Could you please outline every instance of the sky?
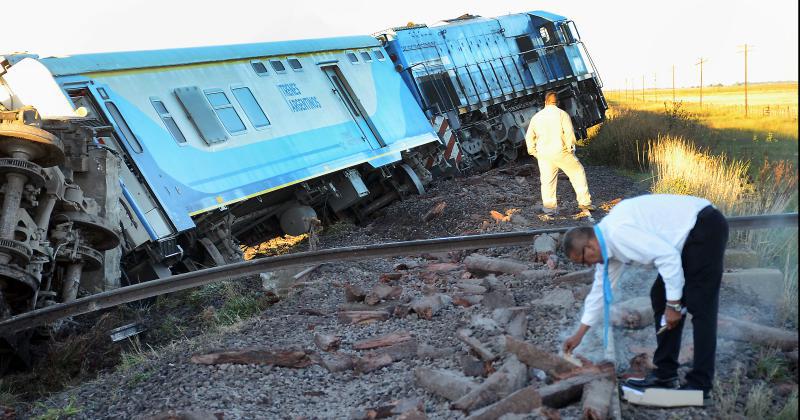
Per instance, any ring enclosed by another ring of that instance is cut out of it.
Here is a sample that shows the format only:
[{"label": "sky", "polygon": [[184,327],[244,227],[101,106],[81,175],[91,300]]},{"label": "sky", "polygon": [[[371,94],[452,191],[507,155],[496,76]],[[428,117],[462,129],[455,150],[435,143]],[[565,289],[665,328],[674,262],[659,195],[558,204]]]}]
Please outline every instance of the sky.
[{"label": "sky", "polygon": [[77,2],[58,0],[39,0],[34,10],[11,12],[6,7],[0,14],[9,14],[1,19],[0,53],[27,51],[41,56],[231,44],[350,35],[369,34],[411,22],[431,24],[467,13],[488,17],[542,9],[574,20],[607,89],[623,89],[626,83],[641,90],[643,77],[646,88],[671,86],[674,65],[676,86],[698,86],[700,73],[697,61],[704,57],[703,85],[740,83],[744,80],[744,58],[741,46],[748,43],[748,82],[798,80],[798,0],[727,1],[683,0],[653,1],[641,0],[607,1],[431,0],[298,0],[286,2],[243,0],[83,0]]}]

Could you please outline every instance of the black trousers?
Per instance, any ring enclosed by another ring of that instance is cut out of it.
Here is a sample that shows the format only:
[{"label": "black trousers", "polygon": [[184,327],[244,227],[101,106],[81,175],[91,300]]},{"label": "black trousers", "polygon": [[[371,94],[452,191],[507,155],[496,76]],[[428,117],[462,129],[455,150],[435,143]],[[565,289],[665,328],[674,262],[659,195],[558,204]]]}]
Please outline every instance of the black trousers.
[{"label": "black trousers", "polygon": [[[694,361],[693,370],[686,375],[687,384],[700,389],[711,390],[714,376],[720,284],[723,270],[723,259],[728,237],[728,225],[724,216],[711,205],[699,212],[696,224],[690,232],[684,245],[681,256],[685,280],[681,304],[692,314],[694,345]],[[657,347],[652,361],[656,367],[655,374],[661,378],[677,377],[678,362],[685,316],[676,327],[657,336]],[[651,289],[651,301],[654,313],[656,331],[660,328],[661,318],[665,311],[666,297],[665,284],[659,275]]]}]

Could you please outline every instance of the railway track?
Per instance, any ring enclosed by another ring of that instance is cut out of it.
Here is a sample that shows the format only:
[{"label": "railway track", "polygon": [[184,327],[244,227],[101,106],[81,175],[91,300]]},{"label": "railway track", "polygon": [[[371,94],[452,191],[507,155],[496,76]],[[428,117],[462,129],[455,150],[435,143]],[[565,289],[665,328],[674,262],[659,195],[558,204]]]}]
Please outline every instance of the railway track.
[{"label": "railway track", "polygon": [[[64,318],[88,313],[143,299],[201,286],[211,283],[284,268],[307,266],[329,262],[351,261],[376,258],[394,257],[433,252],[530,245],[535,236],[546,233],[564,233],[570,226],[545,229],[451,237],[336,248],[291,254],[253,260],[196,271],[104,292],[78,299],[69,303],[55,305],[9,318],[0,322],[0,335],[9,335]],[[729,228],[734,229],[756,229],[786,227],[797,227],[798,212],[772,215],[738,216],[728,218]]]}]

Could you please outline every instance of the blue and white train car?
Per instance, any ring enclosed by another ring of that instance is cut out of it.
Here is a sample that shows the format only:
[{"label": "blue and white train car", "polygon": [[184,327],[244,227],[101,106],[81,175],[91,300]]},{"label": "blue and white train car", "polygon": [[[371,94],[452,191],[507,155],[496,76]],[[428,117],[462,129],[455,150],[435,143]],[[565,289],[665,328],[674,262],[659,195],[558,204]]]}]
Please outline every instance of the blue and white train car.
[{"label": "blue and white train car", "polygon": [[433,26],[417,25],[395,28],[380,35],[392,60],[422,107],[443,135],[448,146],[447,157],[457,162],[463,155],[465,163],[484,168],[496,161],[514,160],[522,143],[530,117],[543,106],[543,96],[548,91],[557,91],[561,108],[571,114],[577,138],[586,138],[586,129],[603,121],[607,106],[601,90],[602,83],[574,23],[565,17],[542,11],[535,11],[490,18],[466,15]]},{"label": "blue and white train car", "polygon": [[[135,52],[106,53],[44,58],[24,54],[0,57],[0,110],[39,109],[43,129],[50,127],[64,140],[64,163],[60,165],[66,184],[77,184],[96,204],[82,207],[102,207],[96,214],[112,229],[122,233],[123,272],[140,280],[169,274],[166,268],[180,262],[188,269],[240,260],[239,243],[279,228],[292,235],[308,231],[313,221],[347,213],[363,216],[407,193],[421,192],[428,177],[418,150],[438,148],[439,139],[380,43],[370,36],[351,37]],[[69,104],[66,115],[48,115],[45,97],[62,96]],[[90,133],[82,139],[58,130],[55,120]],[[55,80],[59,92],[29,93]],[[94,169],[102,159],[104,164],[99,172]],[[37,208],[26,206],[32,215]]]}]

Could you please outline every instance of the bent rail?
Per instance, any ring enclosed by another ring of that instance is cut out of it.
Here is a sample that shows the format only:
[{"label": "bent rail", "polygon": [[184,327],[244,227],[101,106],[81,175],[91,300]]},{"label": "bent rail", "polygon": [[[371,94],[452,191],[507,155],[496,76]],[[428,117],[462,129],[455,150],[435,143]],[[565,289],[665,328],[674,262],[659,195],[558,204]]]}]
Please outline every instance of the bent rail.
[{"label": "bent rail", "polygon": [[[403,256],[424,253],[509,246],[530,245],[535,236],[546,233],[564,233],[570,226],[545,229],[451,237],[336,248],[284,255],[236,263],[173,276],[104,292],[78,299],[68,303],[60,304],[18,315],[0,322],[0,335],[11,334],[63,318],[92,312],[147,298],[197,287],[211,283],[283,268],[306,266],[328,262],[351,261],[366,259]],[[772,215],[739,216],[727,218],[730,229],[759,229],[792,226],[797,227],[798,212]]]}]

